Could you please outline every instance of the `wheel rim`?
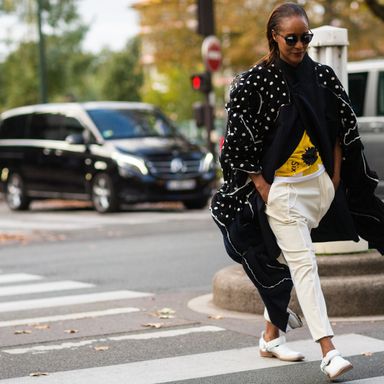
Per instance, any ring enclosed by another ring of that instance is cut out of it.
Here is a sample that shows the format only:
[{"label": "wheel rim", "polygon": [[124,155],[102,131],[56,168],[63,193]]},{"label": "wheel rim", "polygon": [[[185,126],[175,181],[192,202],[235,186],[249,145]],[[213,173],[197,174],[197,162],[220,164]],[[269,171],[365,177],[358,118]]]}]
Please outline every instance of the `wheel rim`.
[{"label": "wheel rim", "polygon": [[12,175],[9,181],[8,180],[7,191],[7,199],[8,203],[11,208],[16,208],[20,206],[22,202],[23,191],[23,187],[21,178],[17,175]]},{"label": "wheel rim", "polygon": [[110,201],[111,193],[109,186],[108,180],[104,177],[98,177],[93,187],[93,197],[95,206],[103,210],[105,210],[109,209],[110,205]]}]

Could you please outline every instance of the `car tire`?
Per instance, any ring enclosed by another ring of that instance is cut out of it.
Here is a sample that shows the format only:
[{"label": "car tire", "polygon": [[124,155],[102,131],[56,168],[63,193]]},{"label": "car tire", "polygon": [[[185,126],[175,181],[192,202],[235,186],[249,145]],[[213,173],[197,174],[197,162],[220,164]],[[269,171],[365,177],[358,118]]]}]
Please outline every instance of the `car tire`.
[{"label": "car tire", "polygon": [[207,206],[208,200],[207,198],[200,198],[198,199],[182,201],[186,209],[190,210],[197,209],[203,209]]},{"label": "car tire", "polygon": [[30,198],[27,196],[24,181],[21,175],[16,172],[12,172],[9,176],[6,183],[4,193],[5,191],[5,200],[9,208],[14,211],[19,211],[28,210],[31,202]]},{"label": "car tire", "polygon": [[116,191],[112,180],[109,174],[101,173],[94,176],[92,184],[92,201],[95,208],[97,212],[102,213],[114,212],[119,210],[119,204]]}]

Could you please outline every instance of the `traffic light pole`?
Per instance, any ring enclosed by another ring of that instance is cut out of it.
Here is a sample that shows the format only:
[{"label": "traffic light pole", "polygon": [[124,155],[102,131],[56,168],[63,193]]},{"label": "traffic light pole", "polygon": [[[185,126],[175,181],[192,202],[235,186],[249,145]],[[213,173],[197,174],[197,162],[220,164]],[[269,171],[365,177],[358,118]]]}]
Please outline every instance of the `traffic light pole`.
[{"label": "traffic light pole", "polygon": [[212,154],[215,161],[217,157],[216,152],[216,147],[215,143],[212,139],[215,128],[214,125],[214,94],[212,91],[212,72],[217,71],[221,64],[221,48],[220,43],[215,36],[214,0],[196,0],[197,8],[197,15],[198,25],[197,32],[201,35],[205,37],[202,47],[202,54],[206,69],[201,78],[204,82],[204,87],[200,88],[199,90],[204,93],[205,100],[204,105],[204,123],[207,135],[207,148]]},{"label": "traffic light pole", "polygon": [[211,152],[213,156],[215,161],[216,161],[216,151],[215,144],[212,140],[212,135],[214,131],[215,127],[214,126],[214,108],[212,105],[211,100],[212,96],[212,92],[206,93],[205,92],[204,114],[204,121],[206,129],[207,137],[207,149]]}]

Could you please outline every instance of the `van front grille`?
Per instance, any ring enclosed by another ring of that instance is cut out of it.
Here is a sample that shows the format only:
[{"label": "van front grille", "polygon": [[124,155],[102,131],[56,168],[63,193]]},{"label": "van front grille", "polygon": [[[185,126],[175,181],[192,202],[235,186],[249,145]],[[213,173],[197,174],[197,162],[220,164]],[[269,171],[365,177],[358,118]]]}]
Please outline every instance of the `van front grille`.
[{"label": "van front grille", "polygon": [[201,159],[185,159],[177,157],[176,158],[160,159],[155,159],[147,160],[147,165],[151,174],[164,178],[173,178],[176,176],[184,175],[188,177],[193,177],[198,175],[200,171],[200,167]]}]

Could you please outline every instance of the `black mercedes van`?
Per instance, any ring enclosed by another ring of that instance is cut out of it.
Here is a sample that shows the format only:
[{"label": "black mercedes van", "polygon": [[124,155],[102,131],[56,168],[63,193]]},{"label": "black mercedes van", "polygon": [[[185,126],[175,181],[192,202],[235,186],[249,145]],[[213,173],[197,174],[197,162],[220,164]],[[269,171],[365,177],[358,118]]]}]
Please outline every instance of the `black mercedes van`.
[{"label": "black mercedes van", "polygon": [[32,200],[54,198],[91,200],[96,210],[101,213],[116,211],[124,203],[171,201],[181,201],[187,209],[199,209],[205,207],[213,189],[216,172],[212,154],[201,149],[184,138],[168,118],[152,105],[141,103],[119,102],[89,102],[83,103],[42,104],[17,108],[2,113],[0,120],[0,178],[6,202],[11,210],[27,210]]}]

